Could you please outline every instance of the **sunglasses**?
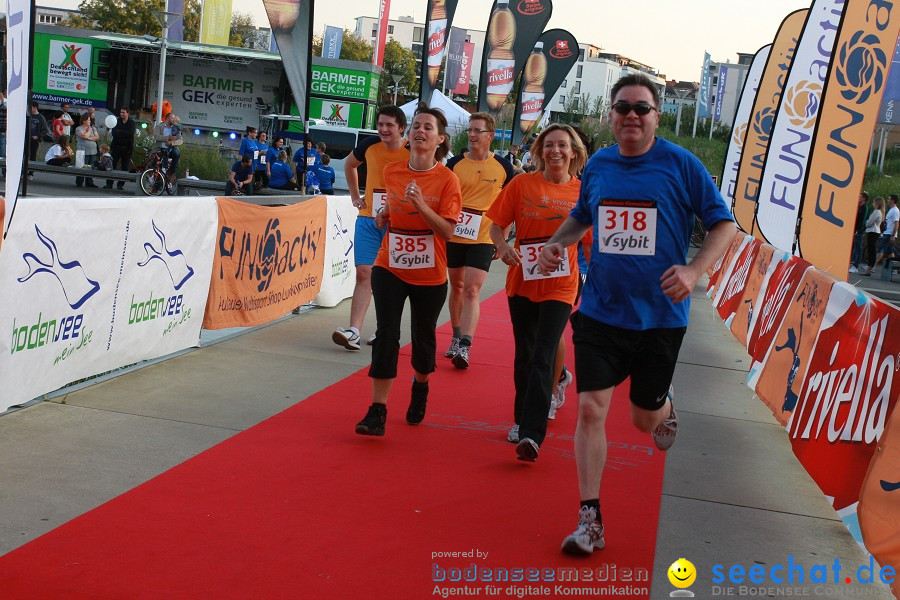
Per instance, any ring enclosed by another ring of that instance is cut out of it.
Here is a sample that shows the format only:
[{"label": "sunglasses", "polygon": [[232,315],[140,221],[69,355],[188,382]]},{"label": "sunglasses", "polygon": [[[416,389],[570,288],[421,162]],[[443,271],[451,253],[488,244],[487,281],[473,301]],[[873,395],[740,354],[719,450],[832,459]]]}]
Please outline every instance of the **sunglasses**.
[{"label": "sunglasses", "polygon": [[658,110],[650,104],[644,102],[633,104],[622,101],[619,101],[612,105],[612,108],[618,113],[622,115],[628,115],[633,109],[636,115],[641,116],[647,115],[652,110]]}]

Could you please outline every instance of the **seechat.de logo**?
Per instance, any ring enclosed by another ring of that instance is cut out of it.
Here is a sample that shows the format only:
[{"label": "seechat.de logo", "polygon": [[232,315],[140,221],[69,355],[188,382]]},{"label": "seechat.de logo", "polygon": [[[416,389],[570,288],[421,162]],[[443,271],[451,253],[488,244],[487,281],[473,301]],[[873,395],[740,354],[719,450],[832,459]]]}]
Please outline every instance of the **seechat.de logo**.
[{"label": "seechat.de logo", "polygon": [[774,108],[770,107],[766,107],[755,114],[753,121],[753,127],[761,142],[768,142],[773,126],[776,113]]},{"label": "seechat.de logo", "polygon": [[100,290],[100,284],[88,277],[81,263],[76,260],[66,261],[61,258],[56,242],[44,233],[35,225],[36,236],[39,242],[46,248],[24,253],[22,257],[29,270],[27,274],[17,279],[19,283],[24,283],[40,274],[43,277],[51,277],[57,281],[69,306],[73,309],[78,309],[90,298]]},{"label": "seechat.de logo", "polygon": [[887,58],[884,51],[879,47],[880,41],[876,35],[857,31],[850,40],[841,46],[836,67],[836,80],[842,86],[841,93],[846,100],[854,101],[858,104],[864,104],[871,95],[877,93],[883,87],[887,68]]},{"label": "seechat.de logo", "polygon": [[783,100],[786,115],[790,123],[795,127],[806,129],[811,128],[819,112],[822,87],[819,83],[808,81],[801,81],[788,89],[785,93]]},{"label": "seechat.de logo", "polygon": [[168,273],[175,290],[179,290],[194,274],[193,268],[189,265],[183,252],[177,249],[173,250],[168,249],[165,233],[152,220],[151,224],[157,240],[145,242],[143,246],[147,257],[142,261],[138,262],[137,266],[144,267],[153,261],[161,262]]}]

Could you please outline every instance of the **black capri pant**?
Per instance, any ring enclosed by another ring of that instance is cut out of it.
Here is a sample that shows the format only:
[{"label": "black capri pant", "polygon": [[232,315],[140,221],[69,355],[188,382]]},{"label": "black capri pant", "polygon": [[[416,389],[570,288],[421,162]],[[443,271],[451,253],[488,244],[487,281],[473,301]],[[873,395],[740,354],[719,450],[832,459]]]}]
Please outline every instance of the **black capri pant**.
[{"label": "black capri pant", "polygon": [[434,286],[413,285],[403,281],[387,269],[377,266],[372,269],[371,283],[376,313],[377,329],[372,351],[372,360],[368,377],[380,379],[396,379],[399,354],[401,320],[406,299],[410,301],[412,356],[411,364],[416,372],[423,374],[434,372],[436,365],[436,331],[437,320],[447,296],[447,282]]}]

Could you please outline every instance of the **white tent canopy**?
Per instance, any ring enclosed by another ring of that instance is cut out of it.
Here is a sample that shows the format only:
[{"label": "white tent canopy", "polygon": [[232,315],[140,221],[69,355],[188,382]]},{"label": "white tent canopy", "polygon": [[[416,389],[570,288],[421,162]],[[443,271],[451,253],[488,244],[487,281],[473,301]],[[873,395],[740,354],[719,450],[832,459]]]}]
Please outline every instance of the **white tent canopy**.
[{"label": "white tent canopy", "polygon": [[[430,106],[441,110],[447,118],[449,132],[453,134],[468,128],[469,119],[470,113],[445,96],[438,90],[433,90]],[[418,103],[416,99],[402,106],[401,109],[406,115],[409,122],[411,120]]]}]

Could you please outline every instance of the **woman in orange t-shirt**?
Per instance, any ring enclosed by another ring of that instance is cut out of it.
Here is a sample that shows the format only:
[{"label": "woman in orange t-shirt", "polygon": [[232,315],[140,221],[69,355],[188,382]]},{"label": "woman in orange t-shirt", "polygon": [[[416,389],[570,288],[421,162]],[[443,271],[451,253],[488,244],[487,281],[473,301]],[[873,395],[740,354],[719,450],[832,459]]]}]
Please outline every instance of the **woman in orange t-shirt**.
[{"label": "woman in orange t-shirt", "polygon": [[410,156],[408,163],[393,163],[385,166],[386,206],[376,217],[376,226],[388,228],[372,269],[372,290],[376,313],[377,327],[369,373],[373,383],[372,403],[364,419],[356,425],[356,434],[384,436],[386,417],[386,401],[397,373],[401,318],[406,298],[410,300],[413,379],[410,405],[405,417],[408,424],[417,426],[425,417],[429,376],[435,369],[437,319],[447,296],[446,243],[452,236],[463,203],[458,177],[440,162],[450,149],[446,118],[440,110],[429,108],[423,102],[416,111],[409,134]]},{"label": "woman in orange t-shirt", "polygon": [[[568,248],[568,257],[555,272],[544,276],[537,270],[537,259],[543,244],[556,232],[578,200],[580,182],[576,176],[586,162],[587,154],[584,145],[573,129],[567,125],[553,124],[542,131],[531,149],[532,160],[539,171],[517,176],[504,188],[487,214],[493,222],[490,233],[499,258],[509,265],[506,283],[509,309],[515,340],[514,380],[516,390],[514,414],[516,424],[508,437],[513,442],[518,435],[516,450],[519,460],[535,461],[546,433],[554,376],[554,365],[558,345],[577,294],[579,276],[576,243]],[[516,226],[515,248],[506,242],[503,230],[514,222]]]}]

